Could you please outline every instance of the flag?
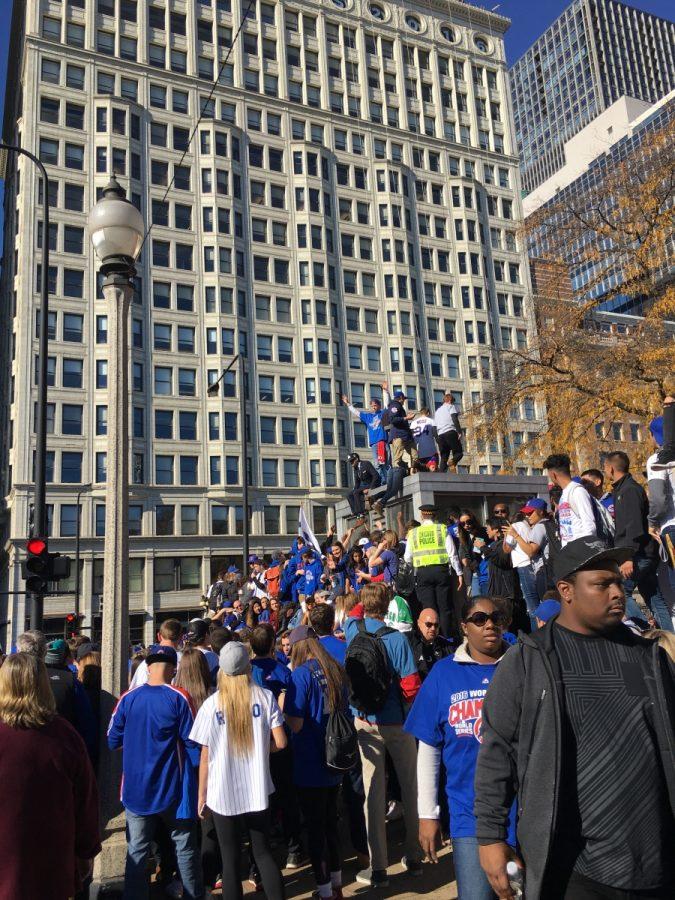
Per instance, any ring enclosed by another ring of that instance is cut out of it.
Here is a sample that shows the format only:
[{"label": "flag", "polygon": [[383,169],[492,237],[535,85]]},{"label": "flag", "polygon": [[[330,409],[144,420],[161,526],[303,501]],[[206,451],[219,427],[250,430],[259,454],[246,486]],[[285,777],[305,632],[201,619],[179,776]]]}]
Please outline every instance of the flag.
[{"label": "flag", "polygon": [[301,507],[299,515],[298,531],[298,535],[303,538],[306,544],[313,546],[317,553],[321,554],[321,550],[320,545],[316,537],[309,524],[303,508]]}]

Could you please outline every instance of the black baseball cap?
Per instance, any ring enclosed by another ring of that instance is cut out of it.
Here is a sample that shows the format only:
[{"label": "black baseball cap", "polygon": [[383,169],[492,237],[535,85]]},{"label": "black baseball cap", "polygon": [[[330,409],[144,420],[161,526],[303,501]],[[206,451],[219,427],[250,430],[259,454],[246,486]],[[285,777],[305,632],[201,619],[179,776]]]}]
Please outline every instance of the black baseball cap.
[{"label": "black baseball cap", "polygon": [[634,552],[631,548],[610,548],[602,540],[592,537],[582,537],[567,543],[554,560],[553,568],[555,581],[563,580],[578,571],[596,568],[600,564],[606,562],[614,562],[621,564],[633,558]]},{"label": "black baseball cap", "polygon": [[189,626],[189,629],[185,636],[186,640],[191,643],[201,642],[209,633],[209,624],[206,620],[200,619],[192,621]]},{"label": "black baseball cap", "polygon": [[170,664],[176,667],[178,662],[177,652],[173,647],[164,645],[152,645],[145,660],[148,667],[154,663],[163,663]]}]

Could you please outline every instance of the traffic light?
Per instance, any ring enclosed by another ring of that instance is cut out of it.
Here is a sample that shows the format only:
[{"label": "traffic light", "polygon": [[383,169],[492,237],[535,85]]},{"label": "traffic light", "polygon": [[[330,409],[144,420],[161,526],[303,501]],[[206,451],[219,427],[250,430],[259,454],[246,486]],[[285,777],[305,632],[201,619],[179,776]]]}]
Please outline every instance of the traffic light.
[{"label": "traffic light", "polygon": [[49,579],[50,557],[46,539],[34,537],[29,539],[26,545],[27,558],[24,564],[23,576],[26,581],[26,587],[28,591],[36,593],[45,593]]},{"label": "traffic light", "polygon": [[64,623],[64,637],[66,640],[79,634],[80,632],[81,624],[84,617],[82,614],[77,614],[73,612],[66,615]]},{"label": "traffic light", "polygon": [[26,544],[27,558],[22,567],[22,572],[28,592],[45,593],[49,582],[55,582],[69,577],[71,569],[71,559],[56,552],[52,553],[48,552],[47,540],[40,538],[30,538]]},{"label": "traffic light", "polygon": [[49,553],[48,577],[48,581],[55,582],[69,577],[71,569],[71,559],[58,553]]}]

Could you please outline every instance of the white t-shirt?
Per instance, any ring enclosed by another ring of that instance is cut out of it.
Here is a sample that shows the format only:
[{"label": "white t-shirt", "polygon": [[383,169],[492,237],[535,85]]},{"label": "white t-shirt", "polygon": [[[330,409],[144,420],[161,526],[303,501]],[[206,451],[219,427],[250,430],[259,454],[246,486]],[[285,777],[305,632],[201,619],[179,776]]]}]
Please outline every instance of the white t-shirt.
[{"label": "white t-shirt", "polygon": [[435,426],[439,435],[443,434],[456,429],[453,420],[453,416],[458,414],[457,408],[454,404],[444,403],[436,410],[434,418]]},{"label": "white t-shirt", "polygon": [[511,555],[511,560],[513,568],[518,568],[527,566],[531,564],[535,573],[543,564],[543,548],[546,542],[546,533],[544,525],[541,522],[531,527],[526,521],[513,523],[513,527],[526,542],[536,544],[540,547],[540,551],[532,558],[527,555],[516,542],[515,538],[507,537],[507,543],[513,547]]},{"label": "white t-shirt", "polygon": [[667,527],[675,526],[675,466],[671,466],[667,468],[654,469],[654,465],[657,461],[657,455],[655,452],[647,461],[647,474],[648,482],[659,481],[664,482],[663,487],[665,499],[664,509],[658,520],[657,527],[662,530]]},{"label": "white t-shirt", "polygon": [[219,696],[218,691],[207,699],[198,712],[189,739],[209,748],[209,760],[206,803],[213,812],[227,816],[239,815],[248,812],[262,811],[268,807],[270,794],[274,791],[269,762],[271,729],[283,725],[283,715],[272,693],[252,683],[251,688],[253,732],[253,748],[242,756],[232,754],[228,745],[228,731],[223,713],[219,710]]},{"label": "white t-shirt", "polygon": [[562,546],[581,537],[594,537],[597,533],[597,527],[591,498],[585,488],[577,482],[572,481],[563,489],[558,508],[559,532]]}]

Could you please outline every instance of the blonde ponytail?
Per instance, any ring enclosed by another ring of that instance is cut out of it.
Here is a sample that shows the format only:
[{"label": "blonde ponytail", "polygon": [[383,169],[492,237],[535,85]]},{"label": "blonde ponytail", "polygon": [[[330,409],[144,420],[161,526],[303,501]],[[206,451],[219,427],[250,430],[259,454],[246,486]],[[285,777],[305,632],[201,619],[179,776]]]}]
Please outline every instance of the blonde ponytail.
[{"label": "blonde ponytail", "polygon": [[253,734],[251,688],[251,679],[248,673],[232,676],[219,671],[218,680],[218,706],[224,717],[228,735],[228,745],[233,755],[242,757],[253,749]]}]

